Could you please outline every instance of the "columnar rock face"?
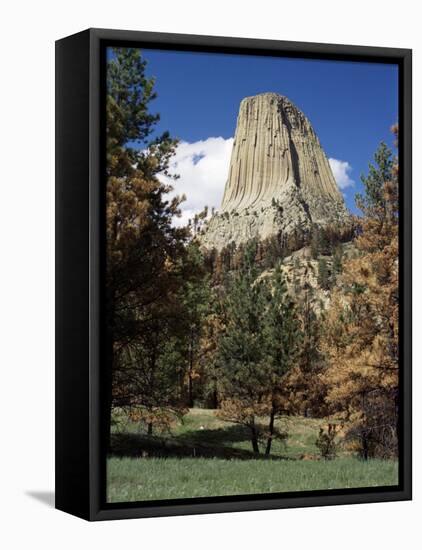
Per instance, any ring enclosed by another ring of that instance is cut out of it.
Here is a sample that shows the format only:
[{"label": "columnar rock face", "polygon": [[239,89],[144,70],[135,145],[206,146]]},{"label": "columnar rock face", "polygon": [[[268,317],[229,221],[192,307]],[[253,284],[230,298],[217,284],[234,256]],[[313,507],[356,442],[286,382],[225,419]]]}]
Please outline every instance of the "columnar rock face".
[{"label": "columnar rock face", "polygon": [[314,224],[323,225],[346,222],[348,214],[327,159],[311,124],[302,112],[285,97],[274,93],[266,93],[251,97],[245,98],[240,105],[228,177],[220,210],[209,222],[201,240],[204,247],[220,249],[234,240],[238,244],[254,237],[263,239],[280,231],[289,233],[296,227],[306,228]]}]

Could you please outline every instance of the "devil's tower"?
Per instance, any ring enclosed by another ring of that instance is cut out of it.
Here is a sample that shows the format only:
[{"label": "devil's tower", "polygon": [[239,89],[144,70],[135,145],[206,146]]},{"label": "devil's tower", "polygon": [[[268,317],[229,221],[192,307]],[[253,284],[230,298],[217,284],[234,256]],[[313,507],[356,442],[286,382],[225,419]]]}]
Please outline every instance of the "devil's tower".
[{"label": "devil's tower", "polygon": [[263,239],[280,231],[289,233],[297,227],[310,227],[314,224],[324,226],[329,224],[342,223],[347,220],[348,214],[324,152],[310,123],[301,111],[285,97],[274,93],[265,93],[243,99],[240,106],[228,177],[220,210],[210,221],[201,239],[203,246],[220,249],[234,240],[238,244],[254,237]]}]

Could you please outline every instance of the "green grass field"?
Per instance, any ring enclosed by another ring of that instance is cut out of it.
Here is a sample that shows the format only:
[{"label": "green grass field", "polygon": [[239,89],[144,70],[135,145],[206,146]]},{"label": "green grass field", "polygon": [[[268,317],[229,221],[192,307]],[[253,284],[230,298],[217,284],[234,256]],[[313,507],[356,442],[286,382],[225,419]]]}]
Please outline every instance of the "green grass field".
[{"label": "green grass field", "polygon": [[352,456],[349,451],[340,447],[337,459],[329,461],[319,460],[318,453],[315,443],[319,428],[324,423],[319,419],[285,418],[278,421],[280,427],[290,432],[287,444],[275,442],[271,458],[258,457],[252,453],[247,431],[240,426],[222,421],[215,416],[215,410],[192,409],[181,424],[175,427],[170,432],[148,437],[140,426],[121,417],[114,428],[113,439],[114,455],[108,459],[108,502],[116,502],[249,494],[394,485],[398,483],[397,461],[375,460],[362,461]]}]

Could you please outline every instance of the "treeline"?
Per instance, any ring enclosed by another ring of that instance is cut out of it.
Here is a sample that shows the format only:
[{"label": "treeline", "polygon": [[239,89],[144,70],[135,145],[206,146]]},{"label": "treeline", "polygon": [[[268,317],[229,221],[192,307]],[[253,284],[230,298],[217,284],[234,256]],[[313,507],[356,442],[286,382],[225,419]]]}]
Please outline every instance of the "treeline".
[{"label": "treeline", "polygon": [[[364,183],[366,195],[357,198],[364,217],[345,229],[315,227],[311,232],[297,230],[290,238],[277,235],[262,242],[255,241],[204,254],[195,236],[202,218],[185,228],[174,227],[173,220],[179,215],[181,198],[167,199],[172,187],[161,182],[158,175],[166,173],[177,142],[166,133],[156,136],[155,127],[159,117],[150,113],[149,104],[155,97],[154,82],[145,75],[145,62],[137,49],[118,48],[108,62],[107,101],[107,182],[106,389],[107,419],[110,425],[114,410],[123,409],[150,434],[167,429],[192,406],[216,408],[223,419],[242,424],[249,430],[253,452],[270,454],[273,440],[287,435],[277,432],[275,418],[284,414],[334,418],[347,426],[345,437],[352,442],[360,456],[393,456],[397,453],[398,361],[397,230],[397,164],[390,151],[382,145]],[[333,258],[329,268],[333,271],[337,253],[337,275],[329,282],[331,305],[324,313],[315,313],[309,287],[294,296],[288,291],[281,262],[287,256],[307,245],[313,257],[320,262],[327,255]],[[343,243],[352,239],[358,253],[353,259],[340,257]]]},{"label": "treeline", "polygon": [[349,222],[338,226],[322,226],[315,224],[311,227],[297,227],[288,234],[280,232],[265,239],[252,239],[248,242],[237,244],[233,242],[226,246],[220,251],[213,249],[205,252],[204,262],[207,268],[212,275],[214,284],[219,284],[227,273],[233,270],[238,270],[242,264],[246,247],[254,249],[254,262],[259,271],[267,269],[274,269],[281,261],[289,256],[294,252],[308,246],[312,259],[318,259],[322,256],[342,256],[342,244],[349,242],[359,233],[359,222],[351,217]]}]

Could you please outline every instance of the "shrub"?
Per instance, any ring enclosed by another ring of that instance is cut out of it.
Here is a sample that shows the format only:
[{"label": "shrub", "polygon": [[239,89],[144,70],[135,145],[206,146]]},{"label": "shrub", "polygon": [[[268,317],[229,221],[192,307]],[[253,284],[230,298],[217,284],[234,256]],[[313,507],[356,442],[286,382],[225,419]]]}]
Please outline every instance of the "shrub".
[{"label": "shrub", "polygon": [[322,458],[326,460],[331,460],[335,458],[337,454],[338,443],[336,442],[337,426],[334,424],[329,423],[326,431],[323,427],[320,428],[318,437],[315,442],[316,447],[318,448]]}]

